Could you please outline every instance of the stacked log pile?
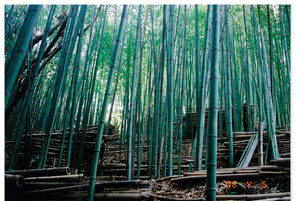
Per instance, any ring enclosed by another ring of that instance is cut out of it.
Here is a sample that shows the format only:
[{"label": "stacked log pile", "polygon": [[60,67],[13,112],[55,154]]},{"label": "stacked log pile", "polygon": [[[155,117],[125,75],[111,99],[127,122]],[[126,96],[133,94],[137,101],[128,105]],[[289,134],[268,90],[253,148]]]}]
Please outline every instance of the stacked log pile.
[{"label": "stacked log pile", "polygon": [[[245,168],[223,168],[217,170],[217,200],[255,200],[269,198],[290,197],[290,168],[273,165],[264,165],[262,166],[257,166]],[[180,176],[176,175],[161,179],[151,184],[153,193],[161,200],[204,200],[205,191],[206,171],[202,170],[203,171],[198,171],[184,174]]]},{"label": "stacked log pile", "polygon": [[[197,129],[197,115],[196,111],[192,111],[191,113],[187,113],[187,114],[183,116],[182,120],[183,128],[183,134],[184,138],[192,138],[192,135],[190,127],[192,123],[193,129],[193,135],[194,137]],[[247,108],[245,103],[243,106],[243,124],[244,130],[248,130],[247,119],[247,114],[246,110]],[[225,131],[226,131],[225,118],[225,108],[222,108],[222,130]],[[206,108],[205,113],[205,128],[207,127],[208,117],[208,108]],[[251,119],[251,123],[253,123],[252,119],[253,113],[253,106],[251,106],[251,115],[250,113]],[[234,116],[232,112],[232,122],[234,122]],[[220,122],[219,119],[219,114],[218,117],[218,122]],[[192,119],[192,122],[190,122],[190,119]],[[177,123],[179,122],[175,122],[175,124]]]},{"label": "stacked log pile", "polygon": [[[16,165],[15,169],[24,169],[31,168],[30,161],[34,158],[38,158],[45,137],[45,133],[41,132],[37,133],[38,132],[31,134],[32,140],[32,151],[30,154],[30,144],[29,146],[30,139],[29,135],[23,137],[21,142],[20,151],[18,155],[18,162]],[[56,130],[51,133],[51,139],[47,156],[46,167],[56,167],[58,162],[62,141],[62,130]],[[90,165],[92,159],[97,132],[98,126],[89,126],[86,131],[83,162],[83,167],[87,169]],[[109,130],[109,134],[107,136],[105,135],[106,127],[104,128],[103,139],[102,143],[104,143],[112,141],[116,141],[118,138],[118,128],[110,124]],[[66,158],[68,142],[69,130],[67,129],[66,135],[63,152],[62,162],[62,166],[65,166],[66,162]],[[6,165],[8,165],[9,157],[13,149],[14,142],[7,142],[6,145]],[[83,133],[82,127],[81,129],[80,127],[78,137],[78,145],[80,144],[80,140]],[[75,128],[73,133],[75,136]],[[27,147],[26,144],[27,141]],[[88,169],[85,170],[88,171]]]},{"label": "stacked log pile", "polygon": [[20,200],[34,194],[39,191],[46,189],[59,188],[76,184],[82,184],[84,176],[83,174],[70,174],[70,167],[64,167],[60,168],[53,168],[37,169],[21,170],[5,171],[5,190],[6,200]]},{"label": "stacked log pile", "polygon": [[[140,181],[126,181],[126,161],[127,147],[120,145],[120,142],[117,128],[111,126],[109,130],[109,135],[105,137],[105,129],[100,153],[104,153],[103,159],[100,155],[100,161],[98,169],[95,199],[114,200],[204,200],[206,174],[205,170],[193,172],[189,172],[189,164],[195,160],[191,155],[191,149],[193,141],[189,139],[183,139],[182,154],[182,175],[167,177],[156,181],[147,176],[148,158],[148,143],[144,142],[140,175]],[[280,159],[269,161],[268,165],[258,166],[258,148],[254,153],[252,159],[248,168],[228,168],[228,143],[227,134],[223,133],[224,137],[218,140],[217,200],[256,200],[269,198],[287,200],[290,196],[290,131],[276,130]],[[37,170],[32,170],[34,173],[29,170],[24,170],[9,172],[5,172],[6,186],[6,192],[8,192],[9,200],[38,200],[45,197],[49,200],[87,200],[88,182],[89,178],[88,173],[92,158],[97,131],[97,126],[91,126],[87,128],[85,149],[84,152],[87,157],[83,157],[83,167],[85,175],[79,174],[71,175],[69,168],[54,170],[59,168],[42,169],[40,174]],[[257,132],[237,132],[234,139],[234,164],[236,165],[240,159],[252,135],[257,135]],[[62,136],[62,131],[54,131],[52,135],[47,162],[47,167],[55,167],[57,164],[60,148]],[[32,155],[39,154],[45,134],[43,133],[34,133],[32,136]],[[26,139],[23,137],[18,166],[21,169],[27,169],[27,164],[25,158],[26,150],[24,146]],[[174,152],[173,161],[173,172],[177,175],[177,162],[178,157],[177,152]],[[264,149],[263,157],[265,157],[268,139],[266,130],[263,135]],[[62,166],[65,164],[65,160],[68,140],[66,136]],[[137,174],[137,145],[135,148],[135,163],[134,167],[135,175]],[[204,165],[205,150],[203,150],[203,163]],[[193,113],[193,125],[195,125],[194,119],[196,115]],[[81,128],[79,134],[79,140],[82,133]],[[263,180],[268,187],[263,186]],[[135,144],[139,144],[136,140]]]},{"label": "stacked log pile", "polygon": [[[123,175],[126,175],[126,154],[127,152],[126,147],[122,146],[120,150],[120,145],[119,140],[105,143],[104,161],[103,160],[99,169],[102,178],[109,178],[113,180],[124,179]],[[257,135],[257,132],[237,132],[234,141],[234,159],[235,165],[238,163],[247,145],[251,135]],[[290,157],[290,147],[288,146],[290,141],[290,132],[285,131],[281,130],[277,130],[278,148],[279,146],[280,157]],[[218,168],[229,167],[228,152],[228,140],[226,136],[219,140],[218,153]],[[191,157],[192,145],[192,140],[184,139],[182,149],[182,172],[188,172],[189,168],[189,164],[195,160]],[[142,157],[141,175],[147,175],[148,157],[148,147],[145,141]],[[258,166],[258,149],[256,149],[251,161],[250,166]],[[173,167],[174,173],[177,173],[177,167],[178,155],[174,151],[173,160]],[[264,132],[264,157],[265,157],[268,138],[266,132]],[[206,152],[204,148],[203,153],[203,168],[204,166],[204,160]],[[135,154],[135,161],[137,161],[137,154]],[[137,168],[135,163],[134,169],[136,172]],[[137,145],[135,148],[135,153],[137,153]],[[140,178],[146,179],[147,177],[144,176]]]},{"label": "stacked log pile", "polygon": [[[118,140],[113,142],[109,142],[105,144],[104,158],[98,169],[99,169],[99,175],[103,178],[108,178],[118,180],[123,178],[122,175],[126,175],[126,160],[127,148],[122,145],[121,150]],[[183,140],[182,154],[182,158],[181,167],[182,171],[187,172],[189,168],[189,164],[195,160],[191,157],[191,153],[192,141],[187,139]],[[144,145],[142,157],[141,169],[140,174],[141,172],[141,179],[147,179],[151,177],[147,176],[148,160],[148,147],[145,141]],[[178,156],[176,151],[173,156],[173,168],[175,174],[178,170]],[[137,145],[135,148],[135,156],[134,160],[135,160],[134,170],[136,175],[137,171],[137,167],[136,163],[137,159]]]},{"label": "stacked log pile", "polygon": [[[5,192],[6,200],[26,200],[30,201],[35,200],[88,200],[89,178],[81,174],[70,174],[70,169],[67,167],[63,168],[54,168],[34,170],[25,170],[5,172],[6,187]],[[141,200],[145,199],[149,200],[153,200],[154,197],[150,191],[148,182],[143,182],[139,180],[135,180],[131,181],[119,181],[97,182],[95,186],[95,200]],[[13,189],[11,183],[19,181],[19,178],[22,178],[22,185],[15,185]]]},{"label": "stacked log pile", "polygon": [[[125,179],[126,171],[126,155],[127,151],[125,146],[120,147],[120,143],[118,137],[116,128],[110,127],[111,135],[103,136],[103,145],[100,147],[104,148],[104,153],[103,162],[101,159],[99,166],[97,175],[102,176],[103,180],[121,180]],[[95,142],[96,131],[97,127],[93,126],[88,128],[86,136],[85,154],[83,161],[85,173],[89,172],[88,168],[92,161],[93,149]],[[237,132],[234,141],[234,162],[237,164],[251,136],[257,134],[257,132]],[[47,163],[48,167],[55,167],[57,163],[60,149],[61,137],[61,131],[55,131],[52,135]],[[279,149],[281,157],[290,157],[290,148],[288,145],[290,141],[290,132],[281,130],[277,130],[277,136]],[[219,139],[218,154],[218,168],[228,167],[228,139],[225,137]],[[183,140],[182,161],[182,172],[188,172],[189,164],[195,160],[191,155],[192,140],[185,139]],[[145,141],[142,156],[141,179],[147,179],[146,173],[147,175],[148,155],[148,146]],[[44,137],[44,133],[37,133],[32,135],[33,149],[33,155],[39,154],[42,141]],[[258,164],[258,153],[256,148],[256,150],[251,161],[250,167]],[[23,169],[27,168],[23,162],[22,158],[24,151],[23,149],[19,159],[19,169]],[[177,154],[174,154],[173,160],[174,164],[173,168],[175,174],[177,171]],[[264,132],[264,155],[265,157],[267,142],[267,134]],[[66,145],[64,146],[64,154],[62,166],[64,165],[64,160],[66,152]],[[203,152],[203,163],[204,165],[205,150]],[[137,154],[135,154],[135,161],[137,161]],[[134,169],[136,172],[137,168],[135,163]],[[135,148],[135,153],[137,153],[137,145]],[[66,143],[67,145],[67,137],[66,139]]]},{"label": "stacked log pile", "polygon": [[[257,135],[257,132],[237,132],[233,143],[234,153],[234,160],[235,164],[237,164],[245,149],[248,143],[251,136],[252,135]],[[282,158],[290,157],[290,132],[281,130],[276,130],[276,133],[278,145],[280,156]],[[218,148],[218,167],[228,167],[228,152],[229,148],[228,147],[229,143],[227,137],[224,137],[218,141],[220,144]],[[258,149],[256,149],[256,150],[251,161],[251,162],[250,166],[254,166],[258,164],[258,155],[259,157]],[[264,157],[265,157],[268,139],[267,133],[266,131],[264,132],[263,145],[264,146],[263,153]]]},{"label": "stacked log pile", "polygon": [[[254,200],[270,198],[281,198],[285,201],[290,195],[290,169],[286,160],[272,162],[279,165],[267,165],[244,168],[225,168],[217,170],[217,200]],[[204,200],[205,190],[206,170],[182,174],[181,176],[176,175],[158,180],[144,181],[137,180],[127,181],[97,181],[95,188],[95,200],[189,200]],[[83,175],[73,175],[69,174],[70,170],[67,168],[55,168],[35,170],[12,171],[6,172],[6,200],[87,200],[89,178]],[[13,187],[7,185],[13,182],[12,177],[23,177],[23,185]]]}]

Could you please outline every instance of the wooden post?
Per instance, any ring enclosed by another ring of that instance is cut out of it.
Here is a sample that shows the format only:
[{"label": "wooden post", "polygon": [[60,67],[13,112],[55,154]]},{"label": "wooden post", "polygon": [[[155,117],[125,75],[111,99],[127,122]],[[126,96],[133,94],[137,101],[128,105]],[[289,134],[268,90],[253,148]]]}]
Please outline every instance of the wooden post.
[{"label": "wooden post", "polygon": [[53,168],[55,168],[56,164],[56,157],[54,157],[53,162]]},{"label": "wooden post", "polygon": [[258,154],[259,152],[258,162],[259,166],[263,165],[263,133],[266,127],[266,123],[265,121],[260,123],[259,124],[258,139]]}]

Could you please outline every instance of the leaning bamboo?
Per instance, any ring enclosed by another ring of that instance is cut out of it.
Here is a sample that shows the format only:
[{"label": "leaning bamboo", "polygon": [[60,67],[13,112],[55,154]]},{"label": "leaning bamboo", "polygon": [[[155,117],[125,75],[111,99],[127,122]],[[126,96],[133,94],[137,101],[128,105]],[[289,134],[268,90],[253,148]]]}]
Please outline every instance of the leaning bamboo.
[{"label": "leaning bamboo", "polygon": [[[67,125],[68,127],[70,121],[70,117],[74,115],[74,101],[76,97],[75,89],[74,89],[76,86],[76,93],[77,91],[77,81],[79,73],[80,60],[81,54],[82,44],[82,40],[84,24],[85,17],[87,6],[85,6],[85,5],[81,7],[81,9],[77,26],[80,26],[79,31],[79,39],[78,41],[76,54],[72,77],[71,81],[71,85],[69,89],[69,93],[66,106],[66,115],[64,123],[63,131],[63,135],[61,145],[59,158],[58,163],[58,167],[61,167],[65,140]],[[73,133],[71,129],[69,138],[70,138],[69,142],[73,141],[71,137]],[[74,125],[72,124],[71,123],[70,128],[74,129],[71,125]]]},{"label": "leaning bamboo", "polygon": [[[17,136],[15,141],[14,150],[11,156],[11,158],[9,164],[9,168],[13,168],[13,167],[18,150],[19,149],[20,139],[24,131],[24,130],[26,123],[27,114],[29,110],[32,100],[33,92],[35,88],[35,84],[37,79],[37,76],[40,66],[46,44],[47,39],[52,21],[55,11],[56,6],[52,6],[51,9],[45,29],[42,39],[42,41],[39,49],[38,58],[33,76],[32,82],[29,88],[29,90],[26,97],[22,104],[22,110],[23,110],[20,116],[20,122],[17,131]],[[10,79],[5,79],[8,80]]]},{"label": "leaning bamboo", "polygon": [[[40,152],[40,157],[38,162],[38,166],[39,169],[44,167],[46,163],[46,160],[49,146],[51,137],[51,134],[54,124],[56,114],[57,116],[58,98],[59,94],[61,90],[62,86],[65,81],[67,76],[68,68],[72,56],[72,52],[74,48],[76,40],[76,36],[78,32],[78,26],[74,29],[74,25],[76,20],[76,16],[78,8],[78,6],[72,6],[72,12],[73,16],[72,20],[69,20],[69,24],[67,22],[67,28],[69,25],[69,31],[67,34],[65,33],[65,40],[68,42],[63,43],[62,51],[57,69],[57,73],[54,80],[53,85],[54,86],[52,96],[51,102],[47,106],[46,114],[45,117],[47,125],[45,129],[46,136],[44,140],[42,148]],[[67,41],[66,39],[67,35]]]},{"label": "leaning bamboo", "polygon": [[23,26],[21,30],[10,57],[7,62],[5,66],[5,77],[8,79],[5,79],[5,107],[6,109],[12,90],[14,85],[17,79],[18,74],[21,68],[22,63],[27,51],[28,46],[34,29],[35,24],[41,11],[42,5],[33,5],[29,6],[27,15],[24,21]]}]

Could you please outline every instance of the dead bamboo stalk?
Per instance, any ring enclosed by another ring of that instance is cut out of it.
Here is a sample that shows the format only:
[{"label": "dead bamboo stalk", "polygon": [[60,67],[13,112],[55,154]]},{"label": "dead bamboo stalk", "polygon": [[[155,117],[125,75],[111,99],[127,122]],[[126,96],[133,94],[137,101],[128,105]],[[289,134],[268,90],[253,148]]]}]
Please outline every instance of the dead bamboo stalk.
[{"label": "dead bamboo stalk", "polygon": [[273,198],[277,198],[288,197],[290,196],[290,192],[285,192],[287,193],[277,193],[265,194],[247,195],[217,195],[216,198],[218,200],[253,200],[258,199]]},{"label": "dead bamboo stalk", "polygon": [[205,201],[205,198],[176,198],[161,196],[157,196],[157,199],[163,201]]},{"label": "dead bamboo stalk", "polygon": [[283,197],[279,198],[274,198],[266,199],[256,200],[259,201],[289,201],[292,199],[289,197]]},{"label": "dead bamboo stalk", "polygon": [[[150,193],[95,193],[94,196],[94,201],[102,201],[100,200],[109,201],[120,201],[118,200],[125,201],[144,201],[142,200],[153,201],[154,199],[154,195]],[[77,200],[78,198],[82,200],[84,200],[86,197],[87,199],[87,193],[81,193],[77,194],[71,193],[64,193],[61,198],[63,199],[72,200]]]},{"label": "dead bamboo stalk", "polygon": [[[139,180],[133,180],[131,181],[118,181],[108,182],[96,183],[95,188],[95,192],[114,191],[126,189],[127,190],[131,190],[140,189],[144,184],[141,185],[141,181]],[[49,195],[55,193],[60,193],[72,191],[87,191],[89,186],[88,184],[81,184],[79,185],[65,186],[53,188],[42,189],[27,191],[23,193],[26,195],[38,195],[36,194]]]},{"label": "dead bamboo stalk", "polygon": [[82,181],[84,175],[82,174],[79,174],[75,175],[67,175],[51,176],[34,177],[30,177],[24,178],[25,182],[56,182],[60,181],[62,182],[71,181],[75,182],[78,181]]},{"label": "dead bamboo stalk", "polygon": [[[234,174],[218,174],[217,176],[217,180],[229,179],[233,179],[236,178],[237,180],[254,177],[259,177],[260,175],[260,173],[238,173]],[[206,181],[206,175],[201,175],[197,176],[191,176],[175,178],[171,180],[174,183],[182,184],[189,183],[202,182]]]},{"label": "dead bamboo stalk", "polygon": [[70,186],[81,185],[81,182],[26,182],[22,188],[22,189],[26,191],[37,190],[45,189],[56,188]]},{"label": "dead bamboo stalk", "polygon": [[277,166],[284,167],[290,167],[290,158],[277,158],[279,159],[271,160],[270,163],[272,164],[276,164]]},{"label": "dead bamboo stalk", "polygon": [[259,126],[258,139],[258,151],[259,155],[258,160],[258,164],[259,166],[263,165],[264,161],[263,163],[263,133],[266,127],[266,122],[264,121],[265,122],[261,122]]},{"label": "dead bamboo stalk", "polygon": [[50,168],[38,169],[20,170],[6,171],[5,174],[17,175],[21,175],[24,177],[31,177],[48,176],[66,175],[69,175],[70,173],[70,168],[68,167],[64,167],[60,168]]},{"label": "dead bamboo stalk", "polygon": [[24,179],[22,175],[17,175],[5,174],[5,186],[10,188],[11,187],[20,187],[24,185]]}]

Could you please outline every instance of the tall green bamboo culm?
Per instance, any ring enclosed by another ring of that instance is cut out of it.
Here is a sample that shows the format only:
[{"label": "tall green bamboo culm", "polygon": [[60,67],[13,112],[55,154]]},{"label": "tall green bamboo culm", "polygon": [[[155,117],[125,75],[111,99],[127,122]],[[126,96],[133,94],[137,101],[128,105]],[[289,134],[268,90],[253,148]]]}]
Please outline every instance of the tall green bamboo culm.
[{"label": "tall green bamboo culm", "polygon": [[244,38],[245,57],[244,65],[243,69],[244,69],[243,75],[245,80],[244,79],[245,85],[244,85],[246,92],[246,108],[247,114],[246,112],[247,126],[247,131],[251,131],[252,130],[251,115],[251,90],[250,71],[250,63],[248,57],[249,59],[249,53],[248,49],[249,49],[247,40],[248,34],[247,29],[246,14],[245,9],[245,5],[243,5],[243,9],[244,25],[244,30],[243,34]]},{"label": "tall green bamboo culm", "polygon": [[226,105],[225,109],[226,119],[226,128],[228,133],[229,147],[229,163],[230,167],[233,167],[233,143],[232,124],[232,107],[231,88],[231,71],[230,56],[229,37],[228,18],[228,9],[226,4],[225,6],[225,24],[226,44],[226,101],[225,105]]},{"label": "tall green bamboo culm", "polygon": [[140,44],[140,36],[139,38],[140,33],[141,19],[141,13],[142,7],[143,6],[139,5],[138,13],[137,26],[136,36],[135,43],[135,48],[133,62],[133,71],[131,89],[131,94],[129,112],[128,122],[127,133],[127,144],[128,148],[127,152],[127,179],[131,181],[132,175],[132,149],[132,141],[133,121],[133,114],[134,108],[135,94],[136,90],[135,89],[135,85],[137,77],[137,57]]},{"label": "tall green bamboo culm", "polygon": [[97,56],[95,65],[95,69],[93,71],[93,75],[92,80],[90,84],[90,88],[89,95],[87,100],[86,107],[84,115],[82,124],[83,130],[83,135],[82,133],[79,149],[79,151],[76,163],[76,167],[78,170],[79,173],[81,171],[82,161],[84,151],[85,139],[87,127],[89,123],[89,118],[91,111],[91,107],[93,100],[95,88],[96,81],[97,77],[97,73],[100,65],[101,54],[103,39],[106,22],[106,18],[108,9],[108,6],[106,6],[102,23],[101,35],[100,40],[99,47],[97,51]]},{"label": "tall green bamboo culm", "polygon": [[29,89],[28,93],[23,102],[22,107],[22,112],[20,115],[20,121],[17,132],[17,136],[15,142],[14,149],[10,158],[9,167],[11,170],[15,159],[15,155],[17,154],[20,142],[24,129],[26,121],[27,113],[29,109],[31,102],[37,79],[37,75],[40,68],[41,60],[41,59],[43,55],[47,39],[51,25],[55,11],[56,6],[52,6],[50,11],[45,29],[39,51],[38,56],[38,58],[35,69],[32,82],[29,88]]},{"label": "tall green bamboo culm", "polygon": [[202,168],[202,161],[203,141],[204,130],[205,118],[205,101],[207,96],[206,95],[206,86],[205,86],[207,78],[207,62],[208,64],[207,57],[207,47],[210,27],[209,26],[210,11],[210,7],[208,4],[207,9],[207,13],[205,25],[204,43],[203,48],[204,48],[203,53],[202,70],[200,75],[201,79],[200,86],[200,94],[199,107],[198,112],[199,110],[198,116],[199,114],[197,121],[198,122],[196,134],[197,141],[196,152],[196,156],[195,161],[196,159],[196,164],[195,169],[197,170],[201,170]]},{"label": "tall green bamboo culm", "polygon": [[[89,44],[87,50],[86,58],[85,62],[83,75],[81,77],[81,90],[80,103],[77,109],[77,101],[78,101],[76,97],[78,93],[78,84],[79,86],[77,79],[74,83],[74,87],[72,105],[70,117],[69,130],[69,135],[67,148],[66,165],[68,168],[71,164],[71,154],[73,137],[73,133],[75,117],[76,109],[78,114],[77,113],[76,131],[77,133],[74,133],[77,135],[79,129],[79,126],[81,114],[83,99],[84,91],[86,91],[84,87],[85,85],[85,80],[87,83],[87,75],[89,72],[89,63],[90,55],[92,51],[91,47],[92,35],[93,32],[94,20],[90,27],[89,40]],[[92,19],[94,19],[95,13],[95,8],[93,8],[92,17]],[[79,65],[80,58],[76,58],[78,59],[78,63]],[[80,53],[79,53],[78,57],[81,57]]]},{"label": "tall green bamboo culm", "polygon": [[187,14],[186,6],[185,4],[184,9],[184,16],[183,31],[184,29],[183,38],[183,56],[182,79],[180,79],[180,87],[179,114],[179,136],[178,134],[179,141],[178,146],[179,144],[178,155],[178,175],[182,174],[181,173],[181,166],[182,148],[183,129],[183,119],[182,121],[183,113],[183,102],[185,91],[185,79],[186,55],[186,35],[187,31],[186,28],[187,24],[187,19],[186,12]]},{"label": "tall green bamboo culm", "polygon": [[[168,175],[171,176],[173,175],[173,117],[174,113],[173,108],[173,70],[174,60],[173,62],[174,55],[173,40],[174,42],[173,31],[171,31],[169,37],[168,37],[170,42],[169,53],[169,58],[172,58],[169,60],[168,71],[169,75],[168,82],[169,85],[168,90],[169,102],[168,107],[168,116],[169,136],[169,147],[168,166],[169,170]],[[173,30],[174,22],[174,17],[172,14],[171,19],[172,17],[169,30],[170,29]],[[170,5],[172,11],[173,9],[174,11],[174,5]]]},{"label": "tall green bamboo culm", "polygon": [[212,31],[211,62],[210,66],[209,95],[209,108],[207,142],[207,157],[208,155],[207,163],[206,196],[206,200],[211,201],[216,201],[216,180],[217,158],[217,132],[218,124],[217,120],[218,114],[218,90],[219,68],[219,46],[220,14],[220,5],[213,5],[212,16],[212,23],[211,27]]},{"label": "tall green bamboo culm", "polygon": [[105,94],[101,112],[100,116],[100,120],[97,135],[96,142],[94,151],[94,155],[92,165],[90,177],[89,192],[89,201],[93,201],[94,198],[95,184],[97,172],[97,167],[98,165],[100,148],[105,120],[106,112],[107,108],[113,80],[115,69],[116,71],[116,64],[120,47],[122,41],[124,29],[126,25],[127,17],[127,10],[128,6],[124,4],[118,34],[116,43],[111,59],[110,69]]},{"label": "tall green bamboo culm", "polygon": [[282,37],[281,44],[282,42],[283,49],[285,56],[286,59],[285,59],[287,67],[287,73],[288,81],[288,85],[290,85],[290,59],[288,51],[287,42],[287,40],[285,32],[283,16],[282,12],[283,6],[281,5],[279,5],[280,24]]},{"label": "tall green bamboo culm", "polygon": [[15,83],[23,61],[25,57],[30,40],[31,39],[35,24],[39,16],[40,12],[42,8],[42,5],[30,5],[28,9],[28,12],[25,19],[21,30],[18,36],[18,38],[15,44],[8,60],[5,64],[5,109],[6,109],[12,90]]},{"label": "tall green bamboo culm", "polygon": [[[76,54],[74,65],[72,78],[71,83],[71,87],[70,85],[66,109],[66,115],[64,123],[62,141],[61,145],[59,158],[58,163],[58,167],[61,167],[65,140],[67,127],[71,128],[71,125],[73,125],[72,123],[69,127],[70,122],[74,123],[73,120],[73,114],[75,109],[76,109],[74,104],[75,102],[77,90],[77,81],[79,73],[80,60],[82,47],[82,39],[83,35],[84,23],[87,6],[85,6],[85,5],[81,7],[81,11],[80,18],[79,17],[78,25],[80,25],[79,36],[79,37]],[[73,129],[70,129],[69,136],[69,141],[72,140]],[[72,115],[72,120],[71,118]]]},{"label": "tall green bamboo culm", "polygon": [[[276,137],[276,128],[275,123],[274,110],[272,100],[271,91],[269,90],[271,86],[270,87],[269,71],[268,61],[266,53],[266,47],[264,39],[263,32],[261,24],[261,20],[259,17],[259,23],[260,39],[262,58],[263,60],[261,72],[263,79],[262,80],[264,88],[264,93],[265,93],[264,97],[266,113],[266,117],[268,121],[268,132],[270,133],[268,137],[269,142],[271,149],[271,159],[273,160],[279,158],[278,143]],[[267,148],[266,155],[266,160],[265,164],[267,161],[267,153],[268,155],[269,151]],[[259,6],[258,8],[258,13],[259,11]],[[266,147],[269,148],[269,146]]]},{"label": "tall green bamboo culm", "polygon": [[76,41],[76,36],[80,26],[76,26],[74,31],[74,24],[75,24],[78,6],[72,6],[70,10],[71,14],[70,13],[69,23],[67,23],[66,28],[67,33],[65,33],[65,42],[63,45],[62,50],[57,69],[57,73],[53,82],[53,89],[52,98],[50,103],[47,107],[47,111],[45,116],[46,122],[45,132],[46,134],[40,153],[40,159],[39,157],[37,168],[43,168],[46,162],[47,155],[50,142],[51,134],[55,120],[57,109],[58,98],[62,87],[62,83],[64,83],[67,75],[68,67],[72,56],[72,52]]},{"label": "tall green bamboo culm", "polygon": [[[195,81],[196,81],[194,89],[195,87],[196,91],[196,118],[198,121],[199,115],[199,101],[200,95],[199,97],[200,91],[200,83],[199,85],[200,79],[199,80],[201,71],[200,67],[201,65],[200,56],[200,36],[199,32],[198,15],[198,5],[195,5],[195,77],[196,77]],[[195,136],[194,141],[193,143],[191,156],[194,157],[196,149],[197,143],[197,135],[196,133]],[[189,166],[189,171],[193,170],[192,169],[193,163],[190,163]],[[197,133],[197,131],[195,132]]]}]

